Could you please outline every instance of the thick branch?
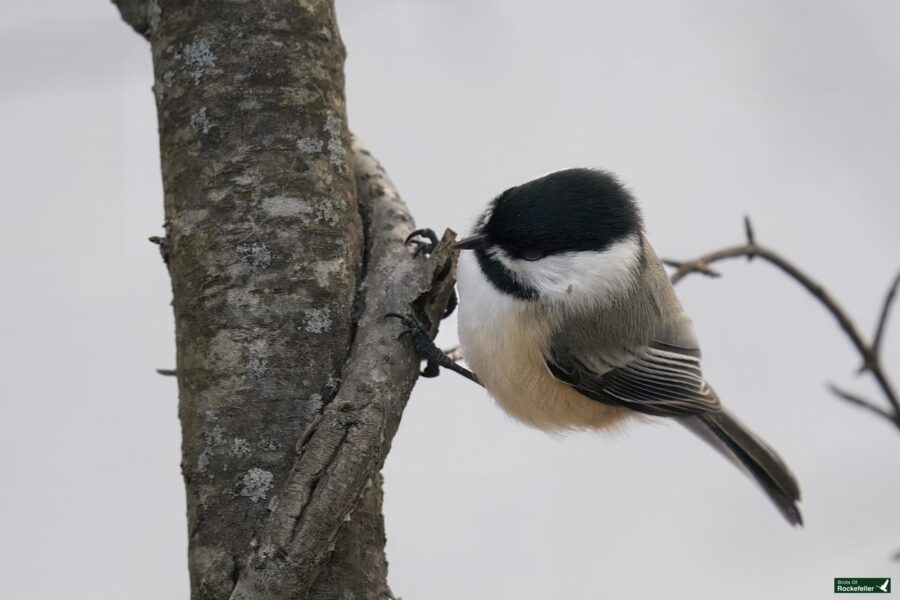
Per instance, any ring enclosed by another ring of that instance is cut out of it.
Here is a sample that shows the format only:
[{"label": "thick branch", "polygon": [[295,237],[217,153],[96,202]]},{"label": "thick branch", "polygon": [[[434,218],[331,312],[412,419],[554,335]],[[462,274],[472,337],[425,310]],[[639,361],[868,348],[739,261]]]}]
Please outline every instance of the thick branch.
[{"label": "thick branch", "polygon": [[375,477],[383,463],[409,395],[418,376],[419,359],[409,341],[397,341],[402,329],[395,320],[383,319],[388,312],[414,313],[434,332],[453,288],[456,252],[450,248],[455,235],[449,230],[431,256],[416,258],[403,240],[415,228],[411,216],[379,163],[357,144],[354,148],[355,170],[359,200],[365,223],[367,262],[361,289],[362,310],[349,361],[344,369],[340,391],[319,420],[313,423],[298,443],[296,459],[282,490],[270,505],[272,513],[232,595],[233,600],[294,597],[303,598],[327,558],[340,526],[351,514],[363,489]]},{"label": "thick branch", "polygon": [[894,281],[885,300],[874,342],[870,345],[865,341],[857,327],[844,310],[827,290],[799,268],[775,251],[756,242],[750,219],[745,217],[746,243],[717,250],[688,261],[663,260],[666,264],[675,268],[670,280],[675,284],[691,273],[699,273],[709,276],[719,276],[710,265],[726,259],[745,257],[749,260],[758,257],[774,265],[796,281],[824,306],[837,322],[861,356],[866,370],[871,372],[892,408],[892,412],[883,410],[863,399],[832,386],[832,391],[843,399],[867,409],[891,421],[895,426],[900,427],[900,400],[881,364],[879,353],[879,346],[890,307],[900,281],[900,273]]}]

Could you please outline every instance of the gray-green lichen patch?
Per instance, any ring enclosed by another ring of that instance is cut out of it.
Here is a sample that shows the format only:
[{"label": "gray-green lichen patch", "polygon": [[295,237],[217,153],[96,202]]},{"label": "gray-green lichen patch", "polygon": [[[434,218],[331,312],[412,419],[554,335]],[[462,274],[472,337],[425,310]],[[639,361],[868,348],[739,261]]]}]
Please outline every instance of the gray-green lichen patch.
[{"label": "gray-green lichen patch", "polygon": [[324,144],[322,140],[316,138],[306,137],[302,137],[296,141],[296,146],[301,155],[310,156],[321,152]]},{"label": "gray-green lichen patch", "polygon": [[343,275],[346,263],[342,257],[320,260],[313,263],[311,269],[318,285],[323,288],[329,287],[335,279]]},{"label": "gray-green lichen patch", "polygon": [[163,74],[161,78],[157,78],[154,83],[153,89],[157,102],[160,102],[173,87],[175,79],[175,75],[173,71],[169,70]]},{"label": "gray-green lichen patch", "polygon": [[249,244],[245,243],[237,246],[236,250],[242,261],[250,267],[251,271],[259,271],[264,270],[270,266],[272,259],[271,250],[264,244],[260,242],[254,242]]},{"label": "gray-green lichen patch", "polygon": [[343,212],[336,202],[328,198],[324,198],[316,203],[316,216],[317,220],[330,226],[334,226],[339,222],[343,215]]},{"label": "gray-green lichen patch", "polygon": [[307,217],[312,215],[315,211],[313,204],[308,200],[301,198],[282,195],[277,195],[261,199],[261,206],[263,210],[268,216],[277,217]]},{"label": "gray-green lichen patch", "polygon": [[208,134],[212,125],[208,117],[207,107],[204,106],[191,115],[190,124],[194,130],[203,134]]},{"label": "gray-green lichen patch", "polygon": [[264,339],[254,339],[250,345],[249,350],[249,357],[247,369],[249,375],[254,379],[259,379],[264,376],[268,368],[268,359],[269,349],[268,342]]},{"label": "gray-green lichen patch", "polygon": [[323,333],[329,331],[332,325],[331,311],[327,308],[317,309],[319,308],[303,309],[303,314],[305,323],[304,327],[306,331],[313,333]]},{"label": "gray-green lichen patch", "polygon": [[319,9],[320,5],[320,0],[300,0],[299,4],[307,12],[315,14],[317,9]]},{"label": "gray-green lichen patch", "polygon": [[266,451],[273,452],[280,450],[280,445],[276,441],[266,438],[260,437],[258,441],[258,445],[261,449]]},{"label": "gray-green lichen patch", "polygon": [[261,176],[257,173],[246,172],[232,177],[231,180],[235,184],[246,187],[257,187],[261,181]]},{"label": "gray-green lichen patch", "polygon": [[311,224],[316,223],[332,227],[338,224],[344,216],[343,202],[338,199],[334,199],[327,197],[312,199],[280,194],[263,198],[260,202],[260,207],[267,217],[286,218],[300,218],[304,224]]},{"label": "gray-green lichen patch", "polygon": [[225,188],[217,189],[208,191],[207,197],[210,203],[217,203],[229,197],[230,190]]},{"label": "gray-green lichen patch", "polygon": [[325,131],[328,136],[327,147],[329,156],[329,160],[340,172],[345,174],[349,172],[347,161],[347,154],[343,144],[341,133],[342,123],[341,119],[333,113],[329,112],[326,116],[325,127]]},{"label": "gray-green lichen patch", "polygon": [[223,427],[219,425],[214,425],[211,430],[204,433],[204,435],[207,439],[207,443],[214,446],[220,445],[224,443],[224,436],[225,432]]},{"label": "gray-green lichen patch", "polygon": [[264,357],[252,356],[248,364],[248,373],[255,379],[259,379],[264,375],[268,365],[268,360]]},{"label": "gray-green lichen patch", "polygon": [[232,456],[239,459],[243,458],[251,454],[251,447],[249,443],[246,439],[237,437],[232,439],[229,445],[229,451]]},{"label": "gray-green lichen patch", "polygon": [[209,42],[203,37],[183,46],[182,56],[193,78],[195,84],[200,82],[208,67],[215,67],[217,58],[211,49]]},{"label": "gray-green lichen patch", "polygon": [[321,91],[314,88],[304,87],[292,87],[284,90],[284,96],[286,104],[302,108],[317,101],[323,100]]},{"label": "gray-green lichen patch", "polygon": [[206,447],[198,456],[195,469],[199,473],[205,473],[210,461],[210,448]]},{"label": "gray-green lichen patch", "polygon": [[206,415],[207,427],[202,433],[202,437],[204,441],[203,449],[198,456],[195,469],[199,473],[205,473],[210,461],[211,455],[215,452],[215,448],[224,444],[225,440],[225,430],[221,425],[215,424],[210,427],[217,419],[212,411],[207,411]]},{"label": "gray-green lichen patch", "polygon": [[206,222],[209,217],[209,210],[205,208],[198,208],[182,211],[173,222],[174,227],[178,231],[180,235],[188,235],[192,233]]},{"label": "gray-green lichen patch", "polygon": [[244,474],[240,482],[240,487],[239,494],[250,499],[254,503],[268,498],[268,494],[273,486],[274,477],[272,473],[263,469],[254,467]]},{"label": "gray-green lichen patch", "polygon": [[158,0],[150,0],[147,4],[147,14],[149,29],[149,33],[152,35],[158,28],[161,16],[161,9]]},{"label": "gray-green lichen patch", "polygon": [[[248,339],[252,332],[239,329],[220,329],[206,347],[202,357],[204,368],[219,368],[234,378],[234,383],[238,383],[246,367]],[[229,295],[229,304],[235,303]],[[245,290],[241,290],[241,294],[249,295]]]}]

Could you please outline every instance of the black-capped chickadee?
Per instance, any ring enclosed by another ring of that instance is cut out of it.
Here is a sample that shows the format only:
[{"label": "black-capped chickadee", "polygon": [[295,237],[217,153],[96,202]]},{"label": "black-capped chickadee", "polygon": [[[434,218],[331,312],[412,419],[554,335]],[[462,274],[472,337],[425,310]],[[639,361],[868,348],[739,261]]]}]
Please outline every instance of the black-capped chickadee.
[{"label": "black-capped chickadee", "polygon": [[477,223],[472,236],[458,242],[456,247],[472,251],[461,254],[458,273],[459,309],[459,335],[463,357],[498,404],[515,419],[551,433],[577,429],[603,430],[637,414],[674,418],[716,448],[755,479],[791,524],[802,524],[797,481],[776,452],[723,409],[718,398],[701,374],[699,346],[690,320],[680,304],[662,264],[643,234],[641,214],[631,194],[610,174],[597,170],[571,169],[551,174],[508,190],[493,200]]}]

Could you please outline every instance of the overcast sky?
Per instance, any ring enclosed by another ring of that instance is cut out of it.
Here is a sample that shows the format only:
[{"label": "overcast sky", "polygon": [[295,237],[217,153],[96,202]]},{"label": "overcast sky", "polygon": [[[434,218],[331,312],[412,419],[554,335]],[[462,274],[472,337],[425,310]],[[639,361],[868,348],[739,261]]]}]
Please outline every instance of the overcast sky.
[{"label": "overcast sky", "polygon": [[[828,286],[869,336],[885,289],[900,264],[900,4],[888,0],[564,2],[525,0],[339,0],[339,18],[348,53],[347,85],[351,127],[383,162],[422,225],[465,232],[486,201],[507,187],[562,167],[599,166],[616,171],[642,202],[650,238],[662,256],[686,257],[741,240],[743,214],[752,214],[760,241],[779,249]],[[482,390],[453,375],[419,382],[385,468],[391,585],[409,600],[659,598],[830,598],[834,577],[900,577],[900,564],[889,559],[900,547],[900,437],[896,429],[828,395],[828,380],[881,400],[869,380],[853,377],[860,360],[827,314],[796,285],[764,263],[723,264],[721,280],[689,279],[678,288],[703,344],[705,372],[728,406],[779,450],[801,480],[806,528],[793,530],[744,476],[677,425],[636,426],[614,438],[582,433],[558,441],[507,420]],[[17,600],[187,598],[186,527],[175,382],[153,371],[175,365],[168,275],[147,236],[159,234],[163,216],[149,45],[123,24],[109,2],[44,1],[0,4],[0,199],[4,224],[0,247],[0,596]],[[885,364],[900,381],[900,311],[884,345]],[[445,323],[441,343],[455,341],[455,320]]]}]

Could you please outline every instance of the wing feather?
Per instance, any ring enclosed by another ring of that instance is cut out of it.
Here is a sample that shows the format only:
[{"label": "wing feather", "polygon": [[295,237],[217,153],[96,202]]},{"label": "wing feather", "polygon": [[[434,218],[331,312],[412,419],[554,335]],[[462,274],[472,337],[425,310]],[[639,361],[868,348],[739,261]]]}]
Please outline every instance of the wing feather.
[{"label": "wing feather", "polygon": [[[681,347],[668,340],[654,340],[649,345],[592,351],[590,356],[576,356],[558,349],[545,357],[547,365],[553,375],[593,400],[626,407],[643,413],[660,416],[682,416],[716,412],[721,409],[718,398],[702,376],[699,347]],[[680,339],[694,340],[693,331],[675,331]],[[690,328],[690,322],[686,320],[680,326]]]}]

